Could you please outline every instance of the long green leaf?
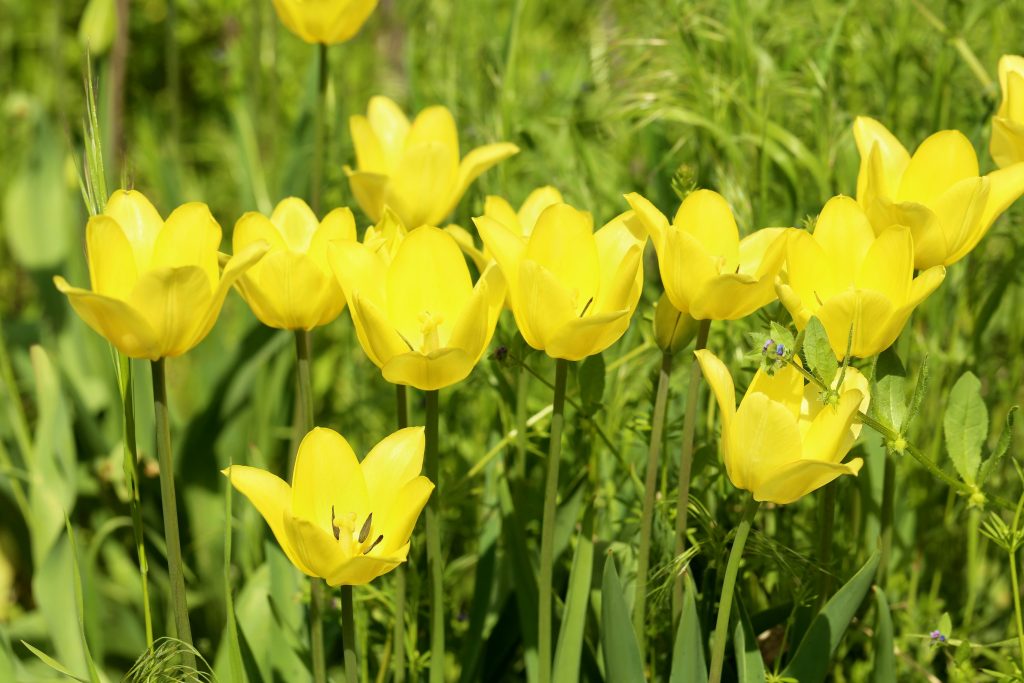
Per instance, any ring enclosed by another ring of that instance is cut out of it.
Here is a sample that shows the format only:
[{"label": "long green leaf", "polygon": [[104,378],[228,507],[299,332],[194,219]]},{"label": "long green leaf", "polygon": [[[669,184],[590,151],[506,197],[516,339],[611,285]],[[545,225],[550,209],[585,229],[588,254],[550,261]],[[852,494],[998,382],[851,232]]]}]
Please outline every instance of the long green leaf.
[{"label": "long green leaf", "polygon": [[748,615],[741,601],[736,599],[738,618],[734,630],[733,642],[737,667],[738,683],[764,683],[766,675],[763,658],[760,650]]},{"label": "long green leaf", "polygon": [[577,539],[577,544],[569,579],[569,585],[562,622],[554,657],[553,681],[579,681],[579,672],[593,571],[594,555],[594,547],[592,538],[593,512],[589,506],[585,513],[582,527]]},{"label": "long green leaf", "polygon": [[871,680],[875,683],[888,683],[897,680],[896,675],[894,640],[894,631],[889,604],[883,590],[876,585],[874,589],[877,614],[873,641],[874,645],[874,665]]},{"label": "long green leaf", "polygon": [[706,683],[708,676],[704,642],[696,602],[696,587],[691,577],[687,573],[683,607],[673,650],[670,683]]},{"label": "long green leaf", "polygon": [[72,673],[62,664],[54,658],[23,640],[22,644],[28,649],[47,666],[67,677],[82,683],[89,683],[89,679],[84,679],[77,676]]},{"label": "long green leaf", "polygon": [[644,683],[645,679],[642,661],[632,623],[615,566],[614,556],[610,555],[605,560],[602,585],[602,643],[605,665],[606,680],[615,683]]},{"label": "long green leaf", "polygon": [[814,620],[799,645],[793,658],[783,672],[783,677],[789,677],[804,683],[820,683],[825,680],[831,658],[872,583],[880,560],[880,555],[876,550],[862,568],[831,598]]}]

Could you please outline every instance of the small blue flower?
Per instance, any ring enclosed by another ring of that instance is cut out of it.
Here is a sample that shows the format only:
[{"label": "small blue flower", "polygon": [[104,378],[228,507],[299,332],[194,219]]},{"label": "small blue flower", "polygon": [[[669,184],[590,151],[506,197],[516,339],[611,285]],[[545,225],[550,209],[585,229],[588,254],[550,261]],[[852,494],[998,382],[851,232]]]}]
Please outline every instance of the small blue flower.
[{"label": "small blue flower", "polygon": [[946,636],[939,630],[934,630],[930,632],[930,637],[933,643],[946,643]]},{"label": "small blue flower", "polygon": [[775,343],[773,339],[769,338],[764,344],[762,348],[762,353],[766,353],[771,346]]}]

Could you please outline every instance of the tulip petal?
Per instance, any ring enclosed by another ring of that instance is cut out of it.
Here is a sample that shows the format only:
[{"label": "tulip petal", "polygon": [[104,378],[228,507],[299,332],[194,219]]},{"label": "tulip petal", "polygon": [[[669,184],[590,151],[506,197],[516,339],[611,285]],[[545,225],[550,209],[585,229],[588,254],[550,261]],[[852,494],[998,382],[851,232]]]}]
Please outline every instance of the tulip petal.
[{"label": "tulip petal", "polygon": [[798,232],[793,228],[762,228],[742,239],[739,246],[739,272],[750,274],[759,279],[766,278],[771,284],[785,261],[787,241],[791,233]]},{"label": "tulip petal", "polygon": [[526,251],[526,244],[522,237],[514,232],[511,228],[489,216],[485,215],[473,219],[487,251],[493,256],[502,272],[510,289],[514,289],[519,272],[519,265]]},{"label": "tulip petal", "polygon": [[800,460],[789,464],[776,471],[772,477],[762,482],[753,492],[755,500],[780,504],[788,504],[796,501],[805,495],[826,485],[842,475],[857,475],[863,463],[860,458],[856,458],[847,463],[835,463],[812,460]]},{"label": "tulip petal", "polygon": [[229,258],[225,266],[216,289],[205,312],[205,318],[198,328],[190,344],[194,346],[207,336],[215,323],[227,294],[236,281],[265,255],[269,246],[264,242],[258,242],[247,246]]},{"label": "tulip petal", "polygon": [[505,298],[504,280],[499,269],[494,265],[490,265],[483,273],[474,287],[471,298],[464,306],[453,326],[447,346],[463,349],[476,362],[483,354],[489,344],[495,329],[497,318]]},{"label": "tulip petal", "polygon": [[802,449],[797,419],[784,404],[774,401],[765,394],[759,392],[745,395],[732,421],[727,446],[727,470],[730,478],[737,487],[749,490],[757,494],[762,482],[771,480],[778,470],[788,463],[801,459]]},{"label": "tulip petal", "polygon": [[377,443],[364,458],[360,465],[371,502],[376,506],[384,496],[389,496],[393,499],[397,490],[418,477],[422,471],[425,445],[424,427],[408,427],[394,432]]},{"label": "tulip petal", "polygon": [[642,223],[633,211],[628,211],[611,220],[593,235],[598,253],[600,282],[592,307],[593,312],[617,311],[624,308],[635,309],[642,289],[643,277],[642,257],[647,235]]},{"label": "tulip petal", "polygon": [[[827,300],[854,283],[851,278],[850,283],[840,282],[837,272],[831,266],[831,259],[816,239],[805,231],[797,231],[790,237],[787,247],[787,262],[788,288],[795,294],[801,305],[813,314]],[[792,305],[783,299],[783,303],[793,312]]]},{"label": "tulip petal", "polygon": [[409,549],[409,543],[387,556],[365,555],[352,557],[343,564],[333,569],[326,579],[329,585],[333,586],[348,585],[364,585],[376,578],[389,572],[406,560]]},{"label": "tulip petal", "polygon": [[384,536],[382,543],[384,547],[383,552],[390,554],[396,549],[408,544],[412,532],[420,515],[435,487],[431,481],[423,476],[417,476],[399,487],[396,485],[393,497],[394,501],[386,516],[382,517],[382,523],[379,529]]},{"label": "tulip petal", "polygon": [[389,171],[395,169],[406,145],[406,139],[410,126],[408,119],[400,107],[392,99],[382,96],[374,96],[369,100],[367,118],[378,141]]},{"label": "tulip petal", "polygon": [[824,405],[813,419],[804,436],[803,459],[837,463],[843,460],[853,443],[851,431],[856,414],[865,396],[859,390],[853,389],[842,392],[836,407]]},{"label": "tulip petal", "polygon": [[527,243],[525,259],[536,263],[553,276],[574,298],[574,308],[577,316],[592,303],[598,291],[601,276],[599,252],[593,233],[593,220],[589,213],[580,211],[566,204],[550,206],[542,213]]},{"label": "tulip petal", "polygon": [[762,369],[758,369],[745,392],[745,397],[757,393],[763,393],[774,401],[786,407],[795,418],[799,417],[804,391],[804,382],[803,377],[797,369],[787,365],[770,375]]},{"label": "tulip petal", "polygon": [[868,290],[843,292],[829,299],[815,313],[825,328],[834,352],[838,358],[843,358],[846,354],[851,326],[853,330],[852,344],[850,353],[853,357],[866,358],[881,352],[890,346],[893,341],[888,339],[888,334],[895,310],[893,303],[882,294]]},{"label": "tulip petal", "polygon": [[387,317],[373,301],[365,297],[360,293],[355,293],[349,300],[349,310],[357,333],[357,337],[365,353],[381,369],[393,358],[411,351],[409,343],[401,337]]},{"label": "tulip petal", "polygon": [[[484,210],[484,216],[497,221],[506,227],[510,231],[516,235],[529,235],[524,229],[515,210],[507,200],[501,197],[492,195],[488,195],[485,199]],[[532,231],[533,224],[531,223],[530,227]]]},{"label": "tulip petal", "polygon": [[312,575],[311,571],[302,561],[290,543],[285,527],[285,517],[290,516],[292,495],[290,486],[280,478],[265,470],[248,466],[234,465],[222,471],[233,487],[247,497],[261,514],[267,523],[280,546],[289,560],[305,574]]},{"label": "tulip petal", "polygon": [[349,559],[339,543],[329,530],[330,521],[328,518],[328,525],[324,526],[304,518],[286,514],[284,518],[284,528],[290,546],[294,549],[296,558],[300,561],[295,563],[298,568],[309,576],[324,578],[333,575],[340,566]]},{"label": "tulip petal", "polygon": [[880,178],[882,182],[876,191],[887,197],[894,197],[898,190],[898,184],[910,160],[910,156],[902,144],[883,124],[869,117],[860,116],[855,119],[853,130],[861,161],[857,184],[857,198],[863,204],[866,198],[870,181],[869,165],[872,154],[876,154],[881,171]]},{"label": "tulip petal", "polygon": [[346,299],[351,302],[356,295],[362,297],[365,302],[370,302],[379,307],[386,306],[386,280],[387,264],[383,257],[365,244],[344,240],[335,240],[328,245],[328,261],[334,274],[344,293]]},{"label": "tulip petal", "polygon": [[151,265],[151,269],[197,266],[206,273],[211,290],[216,287],[219,278],[218,253],[222,235],[220,226],[213,217],[205,203],[191,202],[178,207],[168,217],[155,242]]},{"label": "tulip petal", "polygon": [[1024,56],[1014,55],[1003,55],[998,62],[998,76],[1001,90],[1003,94],[1003,99],[997,112],[998,116],[1005,117],[1011,115],[1010,109],[1011,101],[1011,76],[1024,76]]},{"label": "tulip petal", "polygon": [[533,260],[525,259],[520,263],[516,284],[511,290],[511,297],[514,315],[519,329],[525,340],[535,349],[544,350],[564,325],[578,317],[574,295],[545,268]]},{"label": "tulip petal", "polygon": [[803,330],[813,313],[790,285],[782,281],[781,277],[777,277],[775,283],[775,289],[778,296],[779,300],[787,310],[792,318],[798,330]]},{"label": "tulip petal", "polygon": [[698,319],[691,311],[707,283],[720,274],[720,268],[713,258],[693,236],[680,230],[672,229],[667,232],[662,251],[658,253],[659,267],[666,294],[675,308]]},{"label": "tulip petal", "polygon": [[664,241],[670,229],[668,218],[648,200],[640,194],[634,193],[625,194],[625,198],[640,220],[648,231],[659,255],[659,259],[663,257]]},{"label": "tulip petal", "polygon": [[[1024,122],[1009,119],[997,116],[992,118],[992,131],[990,141],[990,154],[999,168],[1006,168],[1024,161]],[[1024,92],[1024,86],[1020,89]]]},{"label": "tulip petal", "polygon": [[901,201],[908,201],[928,204],[961,180],[979,176],[977,156],[971,143],[960,131],[947,130],[938,132],[928,137],[915,151],[903,175],[897,197]]},{"label": "tulip petal", "polygon": [[424,109],[417,115],[410,128],[406,141],[406,148],[425,143],[439,143],[451,152],[447,157],[452,165],[451,173],[456,173],[459,157],[459,145],[456,124],[451,112],[445,106],[435,105]]},{"label": "tulip petal", "polygon": [[[523,235],[528,236],[532,231],[541,213],[548,207],[556,204],[563,203],[563,197],[557,189],[551,186],[546,186],[533,190],[524,201],[517,214],[518,221]],[[485,205],[485,214],[489,213]]]},{"label": "tulip petal", "polygon": [[86,230],[87,252],[92,290],[97,294],[123,300],[127,299],[138,277],[133,249],[119,224],[109,216],[100,214],[89,218]]},{"label": "tulip petal", "polygon": [[[988,174],[985,178],[989,180],[990,189],[988,199],[981,222],[982,229],[981,234],[982,236],[999,216],[1024,193],[1024,163],[1017,163]],[[970,247],[972,249],[977,240]]]},{"label": "tulip petal", "polygon": [[694,351],[702,372],[715,397],[722,415],[723,435],[729,429],[736,412],[736,398],[734,384],[730,373],[722,361],[712,352],[705,349]]},{"label": "tulip petal", "polygon": [[385,207],[385,198],[388,187],[388,176],[368,172],[354,171],[346,166],[345,171],[349,181],[350,188],[359,205],[371,220],[376,223],[380,221]]},{"label": "tulip petal", "polygon": [[131,358],[155,360],[161,358],[161,346],[154,331],[146,319],[126,302],[86,290],[72,287],[61,276],[55,276],[54,282],[58,290],[67,296],[72,307],[88,326],[105,338],[120,351]]},{"label": "tulip petal", "polygon": [[111,195],[104,208],[103,214],[111,217],[119,224],[134,251],[136,266],[140,272],[149,269],[155,242],[164,224],[162,218],[150,201],[140,192],[133,190],[128,191],[118,190]]},{"label": "tulip petal", "polygon": [[242,215],[235,224],[232,236],[232,249],[236,254],[249,245],[261,241],[267,242],[271,251],[286,250],[287,246],[280,232],[270,219],[258,212],[251,211]]},{"label": "tulip petal", "polygon": [[760,279],[741,273],[728,273],[711,277],[693,300],[690,313],[695,319],[716,320],[734,320],[747,316],[775,299],[776,295],[773,285],[774,278],[765,277]]},{"label": "tulip petal", "polygon": [[356,0],[349,2],[343,3],[337,16],[334,20],[326,24],[327,29],[321,42],[329,44],[344,42],[355,36],[376,8],[378,0]]},{"label": "tulip petal", "polygon": [[444,227],[445,232],[452,236],[458,244],[461,250],[470,257],[479,272],[482,273],[486,268],[489,261],[481,250],[477,248],[471,233],[460,226],[453,224]]},{"label": "tulip petal", "polygon": [[569,320],[552,334],[546,343],[545,351],[550,357],[577,361],[605,350],[622,336],[628,327],[632,311],[628,309],[590,314],[581,318],[577,317]]},{"label": "tulip petal", "polygon": [[708,190],[698,190],[690,193],[682,203],[673,220],[674,227],[693,236],[711,257],[724,259],[717,272],[734,272],[739,264],[739,232],[732,211],[724,197],[716,192]]},{"label": "tulip petal", "polygon": [[450,213],[450,208],[444,204],[456,180],[457,159],[451,147],[436,141],[407,147],[385,190],[384,203],[395,211],[410,230],[425,225],[435,225]]},{"label": "tulip petal", "polygon": [[354,115],[349,117],[349,127],[356,157],[356,167],[363,172],[385,175],[389,174],[392,170],[385,155],[381,144],[373,130],[368,118],[362,115]]},{"label": "tulip petal", "polygon": [[[939,220],[945,239],[947,251],[941,265],[951,265],[967,255],[978,243],[986,233],[990,225],[982,221],[987,208],[991,187],[990,179],[986,178],[970,178],[958,183],[939,198],[933,205],[933,209]],[[922,262],[919,267],[923,268],[941,264]]]},{"label": "tulip petal", "polygon": [[270,220],[280,234],[287,248],[293,252],[306,253],[319,226],[318,218],[306,202],[296,197],[289,197],[280,201],[275,207]]},{"label": "tulip petal", "polygon": [[914,247],[910,230],[901,226],[894,226],[885,230],[878,236],[865,256],[856,275],[855,285],[858,289],[871,290],[881,294],[897,305],[906,300],[908,294],[913,272]]},{"label": "tulip petal", "polygon": [[127,302],[146,319],[159,342],[161,357],[174,357],[189,351],[198,341],[197,332],[212,304],[213,293],[207,274],[197,265],[146,271],[139,279]]},{"label": "tulip petal", "polygon": [[453,210],[474,180],[495,165],[519,152],[519,148],[515,144],[502,142],[478,147],[470,151],[459,163],[457,179],[443,212],[434,219],[440,221]]},{"label": "tulip petal", "polygon": [[427,354],[415,351],[408,352],[392,357],[382,366],[382,374],[385,380],[393,384],[402,384],[412,386],[423,391],[438,390],[457,383],[465,379],[473,369],[476,359],[463,350],[455,348],[442,348]]},{"label": "tulip petal", "polygon": [[353,243],[357,241],[355,220],[352,211],[347,207],[333,209],[323,220],[316,229],[312,237],[307,253],[325,273],[330,273],[330,267],[328,259],[328,246],[335,241],[348,241]]},{"label": "tulip petal", "polygon": [[[303,438],[297,451],[292,480],[291,512],[300,521],[306,521],[316,526],[334,542],[330,532],[332,528],[332,507],[338,515],[343,512],[368,510],[370,501],[365,481],[356,456],[346,439],[331,429],[316,427]],[[307,561],[307,565],[321,576],[325,575],[311,563]],[[302,549],[296,544],[297,553],[302,557]]]},{"label": "tulip petal", "polygon": [[[813,237],[825,254],[824,262],[817,265],[818,269],[830,271],[832,275],[829,280],[835,283],[836,289],[841,289],[854,283],[859,266],[874,242],[875,233],[867,216],[855,200],[845,196],[838,196],[829,200],[822,209],[814,228]],[[832,293],[828,291],[819,291],[819,295],[824,298]],[[800,271],[800,267],[790,263],[790,270]]]},{"label": "tulip petal", "polygon": [[[239,281],[244,284],[239,288],[251,304],[256,301],[265,312],[274,311],[277,315],[271,319],[264,319],[253,305],[253,310],[264,324],[280,329],[297,330],[309,330],[334,320],[343,310],[345,303],[344,295],[333,274],[327,275],[309,255],[280,250],[265,257],[257,265],[258,272]],[[254,298],[252,290],[260,290]]]}]

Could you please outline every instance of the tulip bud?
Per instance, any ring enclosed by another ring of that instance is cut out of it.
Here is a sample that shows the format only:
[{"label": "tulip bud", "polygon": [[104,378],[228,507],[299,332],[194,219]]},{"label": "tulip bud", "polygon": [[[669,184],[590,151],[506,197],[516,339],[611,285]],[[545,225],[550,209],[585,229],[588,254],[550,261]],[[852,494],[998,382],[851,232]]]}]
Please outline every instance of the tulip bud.
[{"label": "tulip bud", "polygon": [[666,295],[662,294],[656,306],[654,320],[654,334],[657,345],[665,352],[674,354],[687,347],[695,337],[699,326],[697,321],[688,314],[674,308]]}]

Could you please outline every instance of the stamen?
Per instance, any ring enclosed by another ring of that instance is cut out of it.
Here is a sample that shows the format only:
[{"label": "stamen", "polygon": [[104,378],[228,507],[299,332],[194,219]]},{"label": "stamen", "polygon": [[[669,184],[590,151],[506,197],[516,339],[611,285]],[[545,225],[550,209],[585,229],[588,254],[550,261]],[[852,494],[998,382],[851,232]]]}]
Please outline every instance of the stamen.
[{"label": "stamen", "polygon": [[817,292],[818,291],[814,291],[814,295],[820,307],[824,305],[821,298]]},{"label": "stamen", "polygon": [[368,555],[377,545],[383,541],[384,535],[380,534],[371,545],[364,553],[364,555]]},{"label": "stamen", "polygon": [[372,521],[372,511],[368,516],[363,525],[361,529],[358,537],[358,541],[360,544],[364,543],[369,535],[371,529]]},{"label": "stamen", "polygon": [[580,313],[579,316],[581,318],[583,317],[590,306],[593,302],[595,297],[591,297],[587,302]]},{"label": "stamen", "polygon": [[335,522],[335,508],[333,504],[331,507],[331,524],[334,537],[336,541],[340,539],[340,530],[339,526]]}]

